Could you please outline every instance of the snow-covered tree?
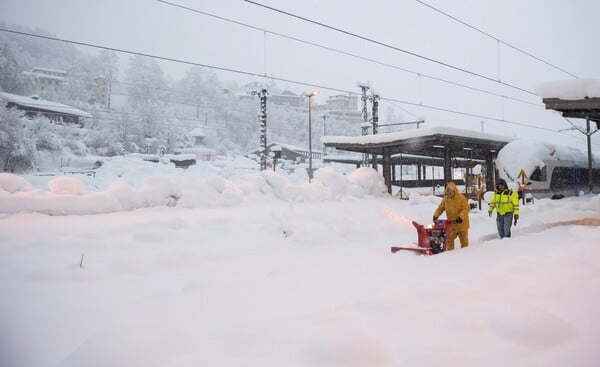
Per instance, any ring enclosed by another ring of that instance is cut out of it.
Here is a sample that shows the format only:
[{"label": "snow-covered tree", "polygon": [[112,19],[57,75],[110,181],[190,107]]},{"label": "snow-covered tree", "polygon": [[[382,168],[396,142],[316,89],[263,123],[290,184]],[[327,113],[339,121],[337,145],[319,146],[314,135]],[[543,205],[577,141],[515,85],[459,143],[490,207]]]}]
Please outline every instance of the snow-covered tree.
[{"label": "snow-covered tree", "polygon": [[163,75],[163,71],[155,60],[151,58],[136,55],[131,57],[129,67],[127,72],[129,105],[132,112],[131,119],[136,122],[132,125],[132,134],[134,135],[135,143],[139,146],[145,146],[145,139],[156,138],[162,134],[161,129],[164,129],[164,124],[161,120],[162,113],[165,109],[165,91],[166,87]]},{"label": "snow-covered tree", "polygon": [[[18,172],[25,171],[34,167],[37,151],[35,141],[27,137],[21,112],[14,109],[0,108],[0,170],[7,172]],[[0,102],[4,107],[5,101],[0,97]]]},{"label": "snow-covered tree", "polygon": [[21,94],[24,90],[24,79],[21,72],[19,72],[17,62],[10,47],[5,43],[0,46],[0,89],[10,93]]}]

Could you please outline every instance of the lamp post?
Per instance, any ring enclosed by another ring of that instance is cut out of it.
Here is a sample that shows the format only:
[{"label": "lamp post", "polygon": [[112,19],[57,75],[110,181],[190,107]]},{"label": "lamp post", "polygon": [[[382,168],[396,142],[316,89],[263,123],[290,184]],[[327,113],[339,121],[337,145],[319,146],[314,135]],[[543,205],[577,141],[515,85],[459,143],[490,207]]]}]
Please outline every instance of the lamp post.
[{"label": "lamp post", "polygon": [[307,95],[308,99],[308,104],[309,126],[309,167],[308,171],[309,179],[309,183],[311,183],[313,174],[312,167],[312,132],[311,111],[311,98],[319,94],[319,92],[318,91],[314,91]]}]

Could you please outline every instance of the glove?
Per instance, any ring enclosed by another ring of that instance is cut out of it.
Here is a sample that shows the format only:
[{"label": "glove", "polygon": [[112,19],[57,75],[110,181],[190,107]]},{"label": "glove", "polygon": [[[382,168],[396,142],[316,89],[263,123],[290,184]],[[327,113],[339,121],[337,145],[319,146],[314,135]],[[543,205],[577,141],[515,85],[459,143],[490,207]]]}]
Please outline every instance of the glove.
[{"label": "glove", "polygon": [[492,211],[489,211],[488,213],[490,218],[491,216],[492,218]]},{"label": "glove", "polygon": [[439,218],[437,216],[433,216],[433,220],[434,222]]},{"label": "glove", "polygon": [[463,221],[459,216],[455,221],[455,223],[459,224],[463,222]]},{"label": "glove", "polygon": [[516,227],[517,223],[518,219],[519,219],[519,216],[520,215],[516,214],[514,216],[514,224]]}]

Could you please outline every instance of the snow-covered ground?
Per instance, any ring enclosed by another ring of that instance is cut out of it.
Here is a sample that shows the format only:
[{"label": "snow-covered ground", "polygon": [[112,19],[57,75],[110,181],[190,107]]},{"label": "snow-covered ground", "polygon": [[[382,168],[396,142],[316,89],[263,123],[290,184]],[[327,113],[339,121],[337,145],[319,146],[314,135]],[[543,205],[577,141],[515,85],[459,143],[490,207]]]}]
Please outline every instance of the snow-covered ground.
[{"label": "snow-covered ground", "polygon": [[600,195],[536,201],[521,208],[521,218],[510,239],[497,239],[494,219],[478,209],[471,212],[470,247],[429,257],[406,252],[390,253],[390,245],[415,243],[417,236],[411,220],[427,223],[440,199],[409,190],[410,200],[400,200],[386,194],[381,177],[368,167],[343,175],[330,168],[319,169],[310,185],[302,171],[291,177],[268,171],[243,174],[245,162],[191,167],[187,170],[135,160],[116,159],[105,163],[93,177],[81,175],[55,177],[0,175],[0,366],[22,367],[191,366],[540,366],[600,366],[600,353],[596,345],[600,335]]}]

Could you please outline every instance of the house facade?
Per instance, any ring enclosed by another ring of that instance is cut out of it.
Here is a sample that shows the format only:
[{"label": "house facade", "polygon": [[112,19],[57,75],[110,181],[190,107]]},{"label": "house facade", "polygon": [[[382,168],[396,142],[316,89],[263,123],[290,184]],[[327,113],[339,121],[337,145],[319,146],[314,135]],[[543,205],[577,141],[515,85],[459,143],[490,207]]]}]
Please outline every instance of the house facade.
[{"label": "house facade", "polygon": [[339,110],[352,111],[356,111],[358,106],[358,97],[355,95],[334,95],[327,98],[326,105],[328,110]]},{"label": "house facade", "polygon": [[47,91],[58,91],[62,86],[66,80],[67,76],[67,72],[63,70],[43,68],[39,67],[35,67],[30,71],[24,73],[31,77],[37,84],[40,92]]}]

